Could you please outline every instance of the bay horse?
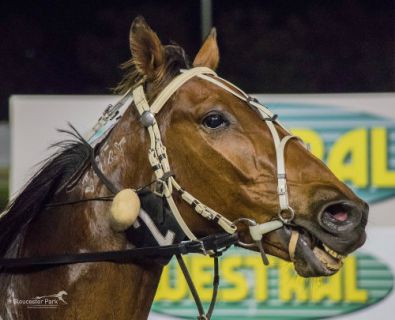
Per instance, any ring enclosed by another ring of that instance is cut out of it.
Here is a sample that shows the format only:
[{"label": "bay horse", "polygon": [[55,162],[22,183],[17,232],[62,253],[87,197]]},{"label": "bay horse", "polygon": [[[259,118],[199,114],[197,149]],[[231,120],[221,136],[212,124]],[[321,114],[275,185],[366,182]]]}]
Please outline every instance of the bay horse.
[{"label": "bay horse", "polygon": [[[0,254],[3,265],[0,277],[0,319],[147,319],[166,259],[152,253],[129,260],[77,260],[91,253],[137,252],[149,236],[138,226],[151,224],[151,230],[160,248],[193,248],[197,244],[202,246],[202,252],[211,255],[214,249],[204,250],[205,237],[222,232],[237,236],[237,244],[261,252],[265,263],[266,253],[293,262],[296,271],[302,276],[311,277],[335,274],[341,267],[343,258],[365,243],[368,205],[359,198],[298,140],[288,133],[269,110],[215,73],[220,58],[214,28],[190,65],[182,48],[176,45],[162,45],[156,33],[139,17],[133,21],[130,33],[131,59],[123,65],[127,72],[116,91],[133,99],[122,114],[109,113],[116,118],[116,123],[94,147],[76,132],[70,132],[76,138],[61,142],[57,151],[10,204],[0,220]],[[111,216],[114,193],[126,188],[135,190],[141,200],[139,218],[120,228],[114,228]],[[17,302],[58,293],[66,294],[64,303],[56,308],[35,308]],[[165,235],[151,223],[169,219],[176,225]],[[33,265],[34,257],[60,257],[67,260],[58,259],[56,265]],[[22,262],[22,268],[5,268],[6,261]],[[200,312],[200,319],[210,318]]]}]

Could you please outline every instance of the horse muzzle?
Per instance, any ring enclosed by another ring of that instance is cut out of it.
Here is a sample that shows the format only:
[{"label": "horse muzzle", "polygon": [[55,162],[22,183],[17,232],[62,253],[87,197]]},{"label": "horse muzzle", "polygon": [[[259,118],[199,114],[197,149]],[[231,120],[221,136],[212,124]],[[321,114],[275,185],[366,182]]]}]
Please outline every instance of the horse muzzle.
[{"label": "horse muzzle", "polygon": [[296,217],[292,226],[285,227],[278,232],[282,240],[283,246],[288,243],[288,251],[291,259],[294,263],[296,271],[303,276],[327,276],[335,273],[343,266],[343,261],[347,255],[362,246],[366,239],[366,234],[365,230],[368,214],[368,205],[363,202],[359,205],[350,201],[338,201],[325,204],[322,208],[317,216],[317,221],[312,221],[305,218]]}]

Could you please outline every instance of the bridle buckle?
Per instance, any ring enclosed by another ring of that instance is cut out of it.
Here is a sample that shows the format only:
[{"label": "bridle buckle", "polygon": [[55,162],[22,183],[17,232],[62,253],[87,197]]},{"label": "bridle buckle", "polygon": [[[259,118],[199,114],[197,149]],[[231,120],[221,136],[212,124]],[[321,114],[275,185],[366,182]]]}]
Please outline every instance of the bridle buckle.
[{"label": "bridle buckle", "polygon": [[295,211],[291,208],[293,207],[286,207],[288,208],[283,208],[279,210],[278,215],[279,218],[284,224],[289,225],[291,224],[295,217]]}]

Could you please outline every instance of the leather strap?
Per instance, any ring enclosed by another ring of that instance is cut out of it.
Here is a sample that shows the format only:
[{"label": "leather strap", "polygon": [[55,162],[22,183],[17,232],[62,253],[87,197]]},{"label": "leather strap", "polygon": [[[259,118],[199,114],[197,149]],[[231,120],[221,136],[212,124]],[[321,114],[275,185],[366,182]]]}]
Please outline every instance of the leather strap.
[{"label": "leather strap", "polygon": [[205,254],[208,251],[216,251],[225,250],[238,241],[237,234],[231,234],[224,233],[211,235],[195,241],[187,241],[172,245],[136,248],[116,251],[110,251],[90,252],[70,254],[15,258],[0,258],[0,269],[4,268],[8,271],[16,271],[19,269],[33,267],[48,267],[69,264],[92,262],[101,262],[103,261],[119,263],[128,263],[146,257],[168,257],[175,255],[193,253],[201,253]]},{"label": "leather strap", "polygon": [[294,261],[296,248],[299,237],[299,232],[295,230],[292,230],[291,237],[289,242],[288,249],[291,261]]},{"label": "leather strap", "polygon": [[157,97],[151,106],[151,112],[156,115],[163,107],[168,100],[174,93],[177,90],[186,82],[196,76],[202,74],[210,74],[216,76],[216,73],[212,69],[205,67],[197,67],[187,70],[183,70],[181,74],[174,78]]},{"label": "leather strap", "polygon": [[207,313],[205,313],[204,308],[201,301],[198,293],[189,272],[185,263],[181,255],[176,255],[177,260],[182,271],[196,305],[198,310],[199,315],[197,319],[200,320],[210,320],[214,309],[217,298],[219,283],[219,266],[218,257],[221,253],[217,253],[213,255],[214,264],[214,268],[213,287],[212,296],[210,304]]}]

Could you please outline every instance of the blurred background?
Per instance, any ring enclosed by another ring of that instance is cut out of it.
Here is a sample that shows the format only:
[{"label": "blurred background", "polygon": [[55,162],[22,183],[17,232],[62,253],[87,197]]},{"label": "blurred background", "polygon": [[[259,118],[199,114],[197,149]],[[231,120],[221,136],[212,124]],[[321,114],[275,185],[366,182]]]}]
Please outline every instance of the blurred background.
[{"label": "blurred background", "polygon": [[276,93],[371,92],[395,91],[395,0],[279,1],[263,1],[255,0],[233,1],[220,0],[206,1],[193,0],[189,1],[172,0],[162,1],[146,0],[118,1],[62,1],[38,0],[34,1],[2,1],[0,5],[0,86],[0,208],[4,205],[8,158],[8,98],[12,94],[106,94],[120,79],[119,65],[129,58],[128,35],[131,21],[139,14],[143,15],[164,42],[174,41],[183,46],[192,58],[201,44],[202,36],[211,24],[217,27],[221,52],[220,74],[244,88],[248,92]]},{"label": "blurred background", "polygon": [[[340,93],[389,93],[388,97],[371,95],[363,110],[364,95],[355,95],[357,103],[336,97],[346,107],[349,102],[353,108],[361,101],[361,111],[366,112],[383,102],[381,118],[363,113],[346,113],[350,119],[355,116],[361,122],[338,129],[337,136],[329,129],[321,135],[334,143],[345,133],[368,121],[367,129],[386,127],[389,138],[382,150],[384,173],[395,175],[395,121],[387,122],[389,115],[395,114],[394,96],[395,88],[395,0],[277,1],[248,0],[238,1],[214,0],[171,0],[53,1],[38,0],[34,1],[1,1],[0,9],[0,212],[8,202],[10,153],[9,99],[11,95],[94,95],[111,94],[111,90],[121,78],[120,64],[130,58],[128,42],[130,24],[137,15],[143,15],[164,43],[175,42],[183,47],[192,60],[212,25],[217,28],[221,59],[218,72],[224,77],[242,87],[246,92],[263,94]],[[393,289],[393,270],[369,254],[357,255],[358,267],[352,276],[348,273],[341,274],[339,280],[356,279],[354,285],[364,287],[370,295],[363,300],[347,301],[342,304],[342,312],[348,313],[356,306],[379,301]],[[303,113],[292,119],[292,106],[282,104],[285,98],[271,96],[272,102],[282,102],[276,106],[290,111],[289,122],[307,119],[312,108],[305,106]],[[369,191],[383,194],[382,199],[395,195],[395,181],[378,189],[369,182]],[[321,125],[333,111],[322,108],[324,115],[309,118],[310,124],[318,133]],[[369,248],[376,253],[380,251],[386,257],[388,241]],[[395,237],[395,227],[387,234],[380,229],[373,238]],[[348,291],[330,282],[319,284],[318,289],[328,284],[337,286],[332,290],[329,286],[327,292]],[[388,202],[383,212],[393,212],[393,202]],[[31,130],[40,125],[40,116],[37,121],[29,126]],[[359,299],[361,291],[353,291],[352,297]],[[346,114],[345,110],[336,112],[339,119]],[[273,269],[269,276],[276,278],[279,272]],[[323,307],[312,303],[313,312]],[[334,301],[329,307],[341,308]],[[348,319],[362,319],[358,314]],[[277,288],[277,283],[274,279],[270,285]],[[304,95],[298,103],[306,102]],[[390,302],[386,310],[393,310]],[[333,117],[332,125],[338,120]],[[21,127],[19,132],[27,133]],[[289,100],[296,101],[294,96]],[[386,167],[388,158],[390,165]]]},{"label": "blurred background", "polygon": [[6,168],[9,161],[8,98],[12,94],[108,94],[120,79],[121,74],[118,66],[129,58],[128,37],[130,22],[139,14],[143,15],[164,42],[174,41],[183,46],[192,59],[211,25],[217,26],[222,59],[219,69],[220,74],[244,88],[248,92],[276,93],[377,92],[391,92],[395,90],[395,0],[279,1],[246,0],[242,1],[202,0],[182,1],[178,0],[156,1],[152,0],[112,1],[66,1],[38,0],[34,1],[1,1],[0,6],[0,207],[4,206],[7,174]]}]

